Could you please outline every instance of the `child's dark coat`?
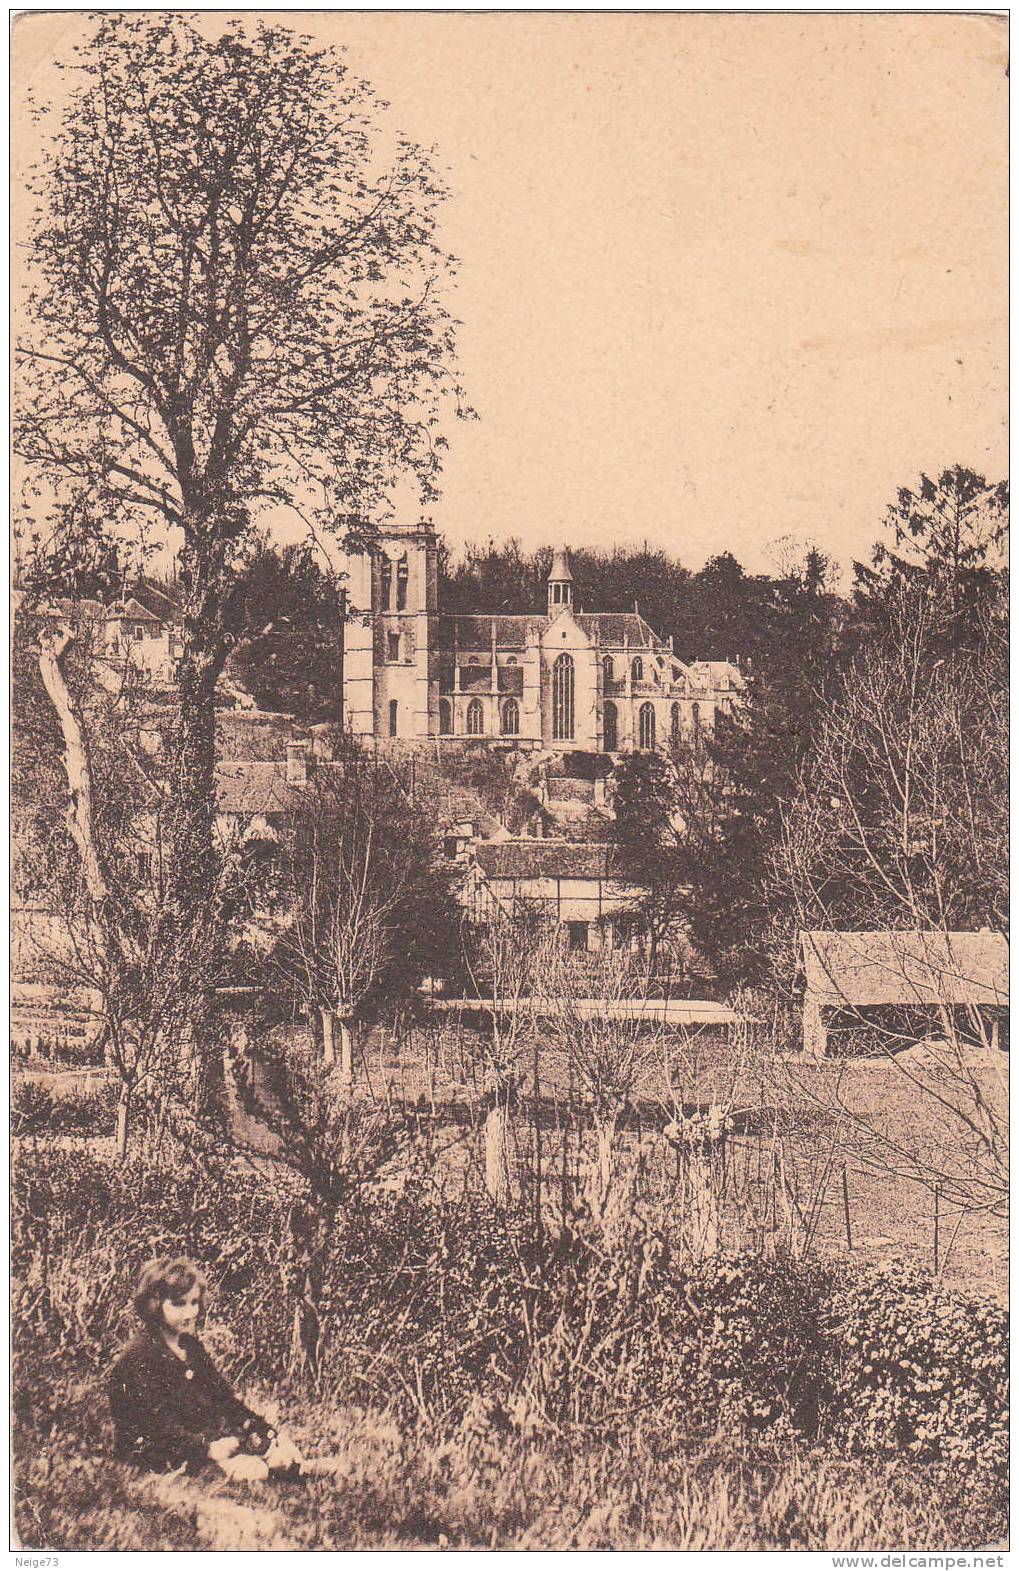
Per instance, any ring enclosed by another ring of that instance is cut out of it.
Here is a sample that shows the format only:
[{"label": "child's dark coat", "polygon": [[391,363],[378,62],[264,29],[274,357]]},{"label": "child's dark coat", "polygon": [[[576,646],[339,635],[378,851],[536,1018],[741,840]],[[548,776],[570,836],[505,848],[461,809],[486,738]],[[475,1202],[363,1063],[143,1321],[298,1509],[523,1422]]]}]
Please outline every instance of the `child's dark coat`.
[{"label": "child's dark coat", "polygon": [[156,1472],[185,1466],[192,1473],[208,1463],[208,1449],[211,1442],[228,1435],[238,1436],[245,1451],[264,1451],[270,1428],[264,1420],[238,1400],[197,1339],[183,1334],[179,1342],[187,1358],[178,1359],[159,1335],[145,1328],[136,1336],[113,1365],[108,1388],[115,1433],[115,1455]]}]

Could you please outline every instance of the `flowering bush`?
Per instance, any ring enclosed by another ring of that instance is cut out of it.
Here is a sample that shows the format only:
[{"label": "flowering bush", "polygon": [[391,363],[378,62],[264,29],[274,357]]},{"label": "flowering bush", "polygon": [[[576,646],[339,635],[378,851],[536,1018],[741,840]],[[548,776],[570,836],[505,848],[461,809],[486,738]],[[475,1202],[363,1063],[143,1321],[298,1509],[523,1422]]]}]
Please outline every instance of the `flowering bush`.
[{"label": "flowering bush", "polygon": [[1003,1467],[1007,1460],[1008,1375],[1006,1311],[987,1299],[966,1299],[944,1287],[927,1273],[900,1262],[847,1277],[833,1298],[829,1312],[831,1365],[828,1376],[832,1394],[831,1424],[835,1434],[854,1454],[906,1453],[920,1459],[979,1461]]}]

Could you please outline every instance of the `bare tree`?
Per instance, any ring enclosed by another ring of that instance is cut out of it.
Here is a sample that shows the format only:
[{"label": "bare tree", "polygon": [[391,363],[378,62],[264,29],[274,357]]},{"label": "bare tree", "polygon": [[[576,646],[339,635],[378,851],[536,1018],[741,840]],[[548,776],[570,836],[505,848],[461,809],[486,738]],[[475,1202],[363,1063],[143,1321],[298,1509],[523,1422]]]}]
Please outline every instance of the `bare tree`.
[{"label": "bare tree", "polygon": [[163,922],[162,829],[165,797],[158,771],[144,769],[137,750],[137,732],[145,716],[145,697],[136,684],[110,692],[97,678],[89,626],[73,626],[55,609],[34,619],[39,672],[58,724],[67,803],[63,835],[54,824],[46,856],[36,861],[31,873],[35,893],[48,906],[48,917],[34,940],[39,964],[58,987],[85,989],[97,1000],[106,1057],[121,1083],[116,1138],[119,1158],[127,1154],[132,1115],[140,1094],[149,1091],[195,1106],[203,1087],[196,1077],[199,1066],[188,1054],[190,1014],[183,988],[216,920],[220,887],[190,894],[187,922],[168,962]]},{"label": "bare tree", "polygon": [[271,898],[262,900],[253,926],[262,933],[266,967],[286,991],[316,1011],[321,1022],[324,1062],[334,1064],[338,1031],[341,1073],[346,1084],[352,1080],[359,1032],[384,1003],[411,1002],[423,977],[444,970],[458,931],[448,872],[439,864],[431,834],[389,770],[369,756],[348,747],[338,763],[312,772],[303,801],[283,824]]},{"label": "bare tree", "polygon": [[[453,324],[439,298],[451,264],[436,242],[436,210],[444,192],[425,151],[379,129],[380,104],[332,50],[320,50],[272,21],[199,19],[180,13],[101,13],[70,70],[71,98],[47,137],[47,106],[38,108],[45,149],[31,179],[38,215],[29,240],[30,293],[16,355],[16,446],[29,475],[18,513],[25,572],[35,583],[74,578],[82,565],[175,542],[183,622],[166,812],[161,952],[181,977],[184,998],[199,998],[202,963],[187,932],[194,891],[204,901],[214,887],[214,693],[229,647],[234,585],[263,509],[290,508],[316,533],[355,548],[371,541],[375,521],[393,508],[396,481],[407,475],[426,504],[434,495],[443,440],[436,430],[447,399],[461,409],[453,372]],[[184,954],[198,966],[198,976],[184,977]]]},{"label": "bare tree", "polygon": [[580,957],[571,952],[560,929],[550,931],[538,958],[535,974],[540,993],[535,1005],[550,1050],[567,1068],[592,1112],[595,1134],[595,1153],[587,1188],[593,1214],[603,1215],[612,1192],[621,1117],[647,1073],[661,1061],[666,1033],[665,1014],[651,961],[606,948]]},{"label": "bare tree", "polygon": [[533,1028],[531,997],[536,978],[536,959],[542,951],[543,918],[520,904],[511,913],[492,903],[483,922],[464,926],[463,947],[467,973],[476,997],[484,1002],[489,1013],[488,1030],[482,1037],[482,1054],[487,1083],[484,1135],[486,1187],[491,1198],[503,1206],[517,1196],[513,1118],[524,1047]]},{"label": "bare tree", "polygon": [[[773,873],[785,896],[793,896],[796,929],[888,934],[891,998],[924,1000],[914,977],[916,935],[976,931],[1003,935],[1007,920],[1007,692],[1004,678],[1004,604],[985,602],[982,626],[968,649],[945,653],[931,651],[939,607],[922,587],[905,586],[891,608],[889,634],[861,652],[823,713],[799,792],[785,816],[785,836]],[[942,1109],[952,1135],[936,1153],[907,1130],[890,1131],[879,1118],[853,1102],[845,1071],[819,1081],[832,1113],[872,1161],[951,1188],[963,1205],[996,1206],[1005,1203],[1007,1160],[1003,1072],[999,1058],[986,1052],[992,1029],[985,1009],[938,1007],[938,1038],[921,1054],[899,1051],[908,1045],[904,1011],[882,1020],[847,997],[842,1023],[857,1026],[917,1092]],[[944,978],[945,1000],[966,996],[967,977]]]}]

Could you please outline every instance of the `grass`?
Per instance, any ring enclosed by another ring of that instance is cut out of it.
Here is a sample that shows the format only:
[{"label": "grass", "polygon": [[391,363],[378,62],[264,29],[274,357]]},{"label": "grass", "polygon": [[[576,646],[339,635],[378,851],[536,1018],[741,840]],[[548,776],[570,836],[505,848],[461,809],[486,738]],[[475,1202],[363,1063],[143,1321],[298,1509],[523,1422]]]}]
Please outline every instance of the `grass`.
[{"label": "grass", "polygon": [[[685,1055],[690,1066],[681,1090],[690,1103],[724,1100],[733,1093],[752,1121],[750,1164],[756,1163],[758,1136],[770,1147],[770,1131],[777,1123],[790,1178],[805,1211],[821,1174],[831,1143],[835,1119],[823,1107],[839,1100],[895,1147],[914,1146],[948,1169],[966,1164],[957,1121],[886,1055],[817,1065],[805,1060],[787,1061],[760,1051],[741,1068],[734,1088],[730,1049],[721,1036],[705,1030]],[[876,1262],[899,1257],[929,1269],[933,1266],[934,1191],[890,1151],[887,1162],[877,1163],[844,1126],[845,1149],[838,1152],[819,1204],[813,1249],[826,1257],[848,1253],[840,1169],[846,1165],[853,1258]],[[418,1031],[402,1039],[376,1028],[366,1045],[364,1066],[379,1097],[388,1090],[402,1102],[437,1109],[430,1137],[453,1173],[483,1168],[474,1131],[465,1127],[485,1088],[479,1044],[471,1031],[452,1028],[430,1039]],[[977,1207],[960,1215],[958,1205],[943,1197],[939,1222],[939,1265],[946,1283],[963,1290],[990,1294],[1004,1304],[1008,1290],[1008,1219]],[[545,1062],[542,1068],[542,1123],[554,1127],[569,1095],[563,1067]],[[661,1070],[656,1066],[645,1072],[636,1094],[646,1111],[646,1128],[661,1105]],[[990,1102],[1005,1096],[1000,1059],[989,1059],[981,1074],[981,1089]],[[525,1096],[529,1090],[530,1042],[521,1051]],[[546,1142],[545,1157],[553,1173],[557,1148],[554,1136]],[[731,1141],[732,1157],[741,1161],[746,1138]],[[459,1108],[457,1127],[442,1118],[445,1108]],[[525,1157],[530,1143],[526,1122],[520,1134]]]},{"label": "grass", "polygon": [[[29,1350],[35,1375],[21,1379],[15,1442],[16,1529],[20,1547],[33,1550],[296,1549],[789,1549],[881,1551],[898,1548],[971,1548],[1001,1542],[1007,1528],[1002,1484],[982,1467],[820,1451],[803,1439],[751,1443],[727,1434],[680,1444],[667,1425],[652,1426],[637,1412],[622,1412],[608,1430],[537,1422],[506,1399],[508,1413],[474,1398],[462,1420],[440,1416],[423,1400],[417,1419],[392,1409],[367,1410],[351,1402],[389,1400],[357,1383],[331,1401],[290,1388],[284,1417],[309,1454],[336,1456],[336,1475],[301,1485],[241,1489],[217,1481],[147,1482],[110,1460],[99,1367],[118,1338],[123,1285],[108,1287],[146,1240],[111,1235],[107,1219],[81,1236],[86,1255],[67,1231],[61,1203],[51,1231],[54,1254],[28,1270],[29,1301],[44,1289],[69,1338],[59,1370],[47,1334]],[[479,1098],[453,1043],[445,1042],[432,1076],[417,1042],[398,1051],[390,1041],[370,1044],[373,1075],[384,1070],[405,1103],[423,1102],[428,1181],[444,1193],[481,1183]],[[746,1174],[760,1165],[766,1179],[776,1120],[793,1178],[807,1193],[827,1136],[809,1096],[783,1092],[770,1068],[747,1071],[739,1096],[750,1113],[730,1141],[726,1159]],[[856,1260],[905,1255],[930,1265],[930,1194],[900,1175],[880,1174],[850,1160],[847,1169]],[[923,1122],[929,1140],[946,1138],[931,1108],[920,1105],[891,1065],[872,1061],[843,1067],[850,1093],[874,1120]],[[1004,1230],[992,1219],[970,1217],[956,1240],[946,1276],[953,1286],[1005,1295]],[[645,1201],[650,1207],[668,1197],[669,1173],[654,1173],[670,1157],[656,1127],[622,1137],[630,1158],[650,1152]],[[821,1255],[846,1253],[840,1180],[824,1197],[812,1248]],[[708,1042],[685,1093],[693,1100],[711,1100],[728,1071],[719,1044]],[[553,1118],[562,1088],[545,1081],[543,1151],[551,1201],[561,1148]],[[77,1140],[67,1135],[23,1142],[19,1160]],[[253,1231],[245,1214],[231,1246],[243,1259]],[[521,1167],[533,1160],[532,1130],[520,1124]],[[190,1226],[153,1208],[143,1226]],[[384,1274],[383,1329],[391,1320],[392,1279]],[[117,1335],[96,1338],[90,1316],[103,1323],[107,1296],[109,1327]],[[107,1161],[91,1137],[89,1159]],[[406,1369],[405,1346],[390,1348]],[[360,1298],[354,1323],[367,1324]],[[226,1371],[240,1372],[227,1353]]]},{"label": "grass", "polygon": [[434,1434],[427,1425],[402,1429],[386,1414],[306,1407],[291,1425],[308,1450],[336,1457],[336,1475],[299,1485],[234,1486],[203,1480],[145,1482],[110,1460],[76,1457],[66,1437],[23,1459],[16,1472],[16,1522],[21,1548],[44,1550],[288,1549],[293,1550],[405,1549],[862,1550],[969,1548],[1002,1540],[1007,1528],[1002,1490],[987,1476],[934,1466],[833,1460],[805,1451],[739,1453],[721,1442],[694,1452],[657,1453],[632,1426],[611,1442],[580,1433],[537,1437],[499,1428],[475,1412],[453,1434]]}]

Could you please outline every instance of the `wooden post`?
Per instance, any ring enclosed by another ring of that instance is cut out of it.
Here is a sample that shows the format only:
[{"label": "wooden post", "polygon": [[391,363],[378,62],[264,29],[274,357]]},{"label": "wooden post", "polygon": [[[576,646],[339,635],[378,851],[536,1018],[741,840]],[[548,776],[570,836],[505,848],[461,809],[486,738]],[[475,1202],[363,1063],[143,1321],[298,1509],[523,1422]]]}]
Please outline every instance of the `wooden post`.
[{"label": "wooden post", "polygon": [[340,1042],[340,1070],[341,1076],[346,1085],[350,1086],[353,1081],[354,1070],[355,1024],[349,1017],[340,1017],[338,1021]]},{"label": "wooden post", "polygon": [[823,1019],[821,1006],[808,993],[805,999],[803,1009],[803,1052],[819,1058],[826,1056],[827,1048],[827,1029]]},{"label": "wooden post", "polygon": [[323,1037],[323,1062],[325,1066],[332,1067],[335,1063],[334,1015],[332,1010],[322,1006],[320,1011]]},{"label": "wooden post", "polygon": [[842,1188],[844,1217],[847,1245],[847,1251],[852,1251],[852,1239],[850,1207],[846,1166],[843,1162],[842,1169]]}]

